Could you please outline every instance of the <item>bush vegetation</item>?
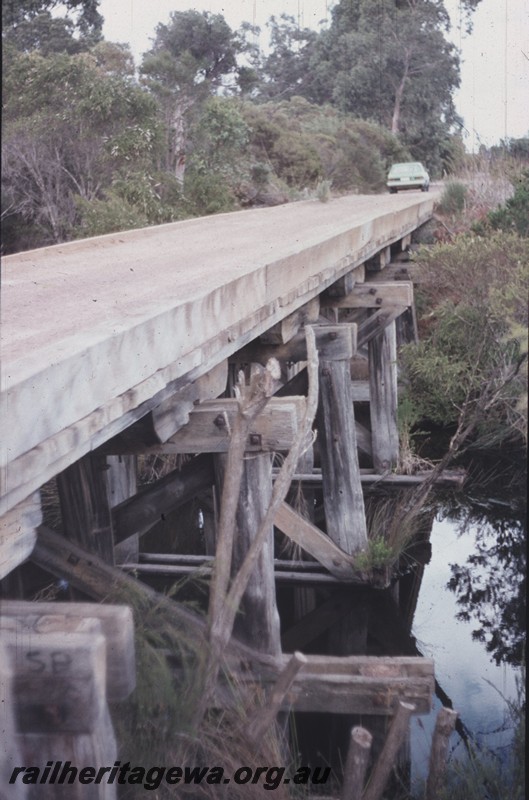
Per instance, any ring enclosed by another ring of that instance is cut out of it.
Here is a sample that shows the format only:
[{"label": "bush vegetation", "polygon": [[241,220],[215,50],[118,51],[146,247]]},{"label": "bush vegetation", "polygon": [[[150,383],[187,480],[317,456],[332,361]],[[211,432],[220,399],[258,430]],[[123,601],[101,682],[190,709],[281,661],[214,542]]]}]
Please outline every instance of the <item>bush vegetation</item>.
[{"label": "bush vegetation", "polygon": [[475,447],[492,447],[516,440],[527,441],[527,296],[529,285],[529,239],[510,232],[495,232],[485,237],[469,234],[458,236],[453,242],[420,249],[416,259],[421,275],[421,282],[417,289],[417,302],[420,315],[420,344],[403,347],[403,363],[407,382],[408,400],[415,408],[414,418],[466,432]]}]

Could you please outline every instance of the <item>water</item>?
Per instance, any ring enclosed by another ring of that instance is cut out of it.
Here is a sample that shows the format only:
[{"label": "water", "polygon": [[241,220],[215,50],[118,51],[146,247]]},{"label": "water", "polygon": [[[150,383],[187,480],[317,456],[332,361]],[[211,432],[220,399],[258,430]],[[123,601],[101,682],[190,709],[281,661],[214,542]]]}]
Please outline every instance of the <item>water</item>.
[{"label": "water", "polygon": [[[520,667],[508,662],[509,652],[505,653],[505,645],[510,643],[510,661],[516,661],[517,632],[503,630],[505,642],[501,641],[502,609],[494,605],[498,597],[493,583],[505,583],[504,568],[514,565],[510,579],[503,587],[507,602],[514,600],[520,587],[520,566],[511,548],[505,548],[498,559],[498,533],[493,526],[470,526],[461,534],[455,521],[435,519],[431,533],[432,559],[425,569],[413,623],[413,631],[419,650],[426,656],[434,659],[436,679],[459,713],[462,721],[475,741],[497,752],[509,747],[512,737],[507,701],[515,699],[517,694],[516,677],[520,675]],[[440,702],[437,698],[431,715],[413,718],[411,729],[412,781],[416,783],[427,776],[429,743]],[[460,736],[455,732],[451,739],[452,757],[464,757],[465,748]],[[448,587],[455,574],[460,580],[452,589]],[[487,653],[487,641],[494,646]],[[450,566],[455,564],[460,567],[454,571]],[[485,555],[481,564],[480,551]],[[485,560],[490,552],[490,564]],[[496,662],[502,654],[504,660]],[[461,614],[470,618],[461,619]]]}]

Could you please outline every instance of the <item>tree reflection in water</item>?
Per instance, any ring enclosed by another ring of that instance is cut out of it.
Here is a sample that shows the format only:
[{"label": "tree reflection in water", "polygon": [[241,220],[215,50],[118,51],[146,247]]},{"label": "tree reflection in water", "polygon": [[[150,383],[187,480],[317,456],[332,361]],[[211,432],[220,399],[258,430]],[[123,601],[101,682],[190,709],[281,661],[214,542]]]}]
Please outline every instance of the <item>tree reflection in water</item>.
[{"label": "tree reflection in water", "polygon": [[526,554],[525,477],[519,463],[510,465],[484,480],[482,475],[479,483],[471,479],[464,502],[444,508],[446,518],[456,522],[460,534],[471,532],[475,538],[475,551],[467,559],[465,564],[451,564],[451,576],[448,587],[454,592],[461,609],[457,616],[461,620],[478,623],[472,634],[475,639],[483,642],[496,664],[506,663],[519,667],[524,660],[524,651],[526,620]]}]

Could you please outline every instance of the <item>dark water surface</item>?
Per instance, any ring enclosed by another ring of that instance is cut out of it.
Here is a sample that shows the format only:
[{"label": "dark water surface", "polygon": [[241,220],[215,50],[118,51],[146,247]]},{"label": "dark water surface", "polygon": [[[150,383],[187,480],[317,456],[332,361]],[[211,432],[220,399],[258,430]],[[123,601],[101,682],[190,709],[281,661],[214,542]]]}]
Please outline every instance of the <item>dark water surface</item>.
[{"label": "dark water surface", "polygon": [[[503,559],[497,557],[498,531],[488,524],[470,525],[461,532],[459,523],[451,520],[435,519],[431,533],[432,559],[425,569],[414,619],[412,632],[423,655],[434,659],[436,678],[442,689],[451,700],[471,738],[478,744],[499,752],[509,747],[513,733],[510,721],[507,701],[517,699],[517,678],[521,677],[519,658],[520,644],[523,637],[523,575],[525,564],[517,551],[519,529],[512,538],[516,544],[506,545]],[[432,714],[412,719],[411,733],[412,779],[415,783],[426,776],[431,733],[441,701],[437,697]],[[465,746],[461,737],[455,732],[451,739],[452,757],[465,757]]]}]

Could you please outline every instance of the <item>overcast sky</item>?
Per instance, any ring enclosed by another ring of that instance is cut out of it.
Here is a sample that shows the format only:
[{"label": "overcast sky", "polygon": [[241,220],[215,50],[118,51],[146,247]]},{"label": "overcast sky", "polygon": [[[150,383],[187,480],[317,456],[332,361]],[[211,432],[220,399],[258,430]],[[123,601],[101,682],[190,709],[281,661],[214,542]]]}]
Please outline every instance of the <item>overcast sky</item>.
[{"label": "overcast sky", "polygon": [[[462,49],[462,85],[456,97],[457,108],[465,123],[467,149],[474,150],[482,143],[490,145],[505,137],[520,137],[529,134],[529,0],[483,0],[473,18],[474,32],[469,36],[457,30],[458,15],[458,0],[444,0],[454,22],[452,36],[456,45]],[[138,64],[142,53],[149,49],[156,25],[160,22],[168,23],[170,11],[193,8],[223,14],[232,28],[237,28],[243,20],[259,25],[264,31],[266,22],[272,14],[278,15],[285,12],[300,20],[301,25],[315,29],[327,17],[334,0],[206,0],[191,5],[185,0],[100,0],[100,10],[105,20],[104,35],[110,41],[129,42]],[[262,44],[266,44],[266,34],[262,33]]]}]

